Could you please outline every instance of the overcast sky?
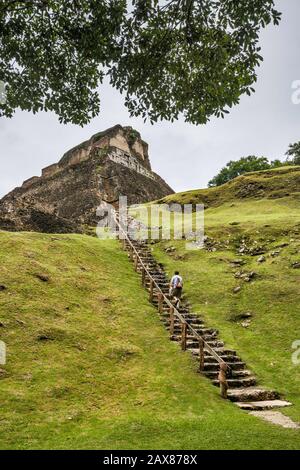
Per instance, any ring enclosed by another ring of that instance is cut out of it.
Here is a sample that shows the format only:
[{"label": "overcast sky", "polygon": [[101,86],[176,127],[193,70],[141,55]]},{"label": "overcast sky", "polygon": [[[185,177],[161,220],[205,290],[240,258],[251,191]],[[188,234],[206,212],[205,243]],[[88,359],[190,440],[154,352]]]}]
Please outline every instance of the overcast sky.
[{"label": "overcast sky", "polygon": [[130,118],[123,103],[123,98],[107,84],[102,87],[102,113],[83,128],[77,126],[60,124],[56,115],[49,113],[40,113],[36,115],[25,112],[17,112],[12,119],[0,118],[0,197],[32,176],[39,175],[42,168],[59,160],[65,151],[85,140],[95,133],[116,124],[130,125],[140,131],[142,138],[149,143],[149,152],[153,170],[159,174],[177,191],[205,187],[210,179],[230,160],[249,155],[264,155],[272,159],[283,158],[289,144],[300,140],[300,106],[292,103],[292,82],[300,79],[300,30],[299,26],[300,8],[300,0],[277,0],[277,8],[284,13],[280,27],[270,27],[263,31],[261,38],[262,54],[265,62],[258,70],[258,81],[255,94],[250,97],[243,97],[241,101],[225,119],[212,119],[207,125],[195,126],[180,120],[173,124],[166,122],[153,125],[143,123],[142,119]]}]

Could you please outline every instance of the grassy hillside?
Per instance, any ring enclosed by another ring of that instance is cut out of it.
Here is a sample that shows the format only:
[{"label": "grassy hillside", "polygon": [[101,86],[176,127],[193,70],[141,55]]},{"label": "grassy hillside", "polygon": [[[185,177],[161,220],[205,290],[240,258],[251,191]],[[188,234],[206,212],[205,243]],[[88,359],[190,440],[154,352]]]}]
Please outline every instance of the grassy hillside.
[{"label": "grassy hillside", "polygon": [[300,204],[300,166],[296,166],[286,167],[256,172],[248,173],[233,180],[221,186],[205,189],[193,190],[170,195],[158,202],[186,204],[195,203],[203,203],[207,207],[216,207],[232,201],[250,199],[252,200],[257,199],[267,198],[272,200],[285,197],[290,197],[294,199],[295,203]]},{"label": "grassy hillside", "polygon": [[[166,333],[140,284],[140,280],[116,241],[103,241],[83,235],[49,235],[33,233],[0,233],[0,284],[4,286],[0,292],[0,334],[8,349],[7,365],[2,366],[0,377],[1,421],[0,449],[15,448],[23,449],[42,448],[119,449],[130,448],[181,449],[205,448],[237,449],[250,448],[299,449],[300,431],[282,429],[266,423],[239,410],[232,404],[221,399],[217,389],[206,379],[196,374],[189,355],[181,352],[176,344],[169,341]],[[208,300],[205,311],[215,322],[226,325],[223,313],[228,310],[217,287],[227,295],[223,282],[215,277],[226,265],[208,255],[196,272],[197,256],[200,262],[206,253],[194,254],[192,270],[187,264],[181,266],[189,277],[187,289],[202,308]],[[243,350],[257,369],[260,360],[255,358],[258,350],[257,342],[247,338],[240,344],[240,335],[253,334],[228,323],[227,336]],[[274,340],[282,341],[289,354],[290,342],[286,345],[281,338],[282,327],[280,322],[268,338],[268,349],[275,350]],[[267,371],[263,378],[267,382],[278,362],[287,363],[280,357],[272,358],[276,365],[273,370],[267,360],[271,354],[264,350]],[[198,284],[200,272],[203,284],[205,266],[212,268],[210,278],[211,286]],[[292,300],[298,285],[294,284],[288,292],[288,301]],[[296,335],[295,323],[285,325]],[[172,266],[174,259],[165,260]],[[280,292],[286,295],[282,285]],[[267,317],[273,309],[268,308]],[[294,390],[289,390],[290,399]],[[214,291],[217,298],[212,300]],[[290,314],[296,315],[292,308]]]},{"label": "grassy hillside", "polygon": [[[254,173],[244,176],[218,188],[176,194],[167,200],[182,203],[199,203],[205,201],[208,207],[205,211],[205,234],[208,238],[204,249],[196,251],[187,250],[185,241],[165,241],[154,245],[154,254],[164,264],[171,275],[178,268],[185,278],[185,291],[195,309],[203,314],[208,324],[219,329],[221,337],[226,340],[226,345],[237,350],[256,374],[261,384],[275,388],[296,405],[283,411],[300,422],[300,364],[296,365],[292,363],[293,342],[300,339],[300,268],[300,224],[300,167]],[[251,324],[247,327],[241,325],[240,314],[248,312],[252,314]],[[265,256],[263,262],[258,261],[261,255]],[[254,272],[250,279],[247,274]],[[250,186],[254,191],[249,193]]]}]

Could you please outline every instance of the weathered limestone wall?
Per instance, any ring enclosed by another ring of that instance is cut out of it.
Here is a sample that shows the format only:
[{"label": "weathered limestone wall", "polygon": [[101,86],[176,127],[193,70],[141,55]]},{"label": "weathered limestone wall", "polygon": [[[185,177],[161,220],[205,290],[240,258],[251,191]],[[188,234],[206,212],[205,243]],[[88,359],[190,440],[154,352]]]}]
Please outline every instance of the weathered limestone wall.
[{"label": "weathered limestone wall", "polygon": [[123,134],[124,133],[119,132],[119,133],[109,139],[109,147],[115,147],[121,150],[126,153],[131,154],[130,149],[127,141]]},{"label": "weathered limestone wall", "polygon": [[[150,178],[155,179],[151,170],[148,154],[148,145],[140,138],[140,134],[129,127],[123,128],[118,125],[102,133],[97,134],[87,141],[65,153],[59,163],[48,166],[42,170],[42,177],[47,178],[53,176],[54,174],[67,168],[81,163],[89,159],[93,151],[97,148],[104,149],[114,149],[110,154],[110,158],[114,161],[134,170]],[[30,183],[26,181],[26,186]]]},{"label": "weathered limestone wall", "polygon": [[59,165],[59,168],[62,169],[68,166],[71,166],[79,163],[89,158],[90,151],[90,147],[87,149],[81,149],[77,151],[71,156],[67,165]]},{"label": "weathered limestone wall", "polygon": [[59,169],[60,169],[58,164],[53,164],[43,169],[42,170],[42,177],[48,177],[53,175],[59,171]]},{"label": "weathered limestone wall", "polygon": [[113,161],[124,166],[129,168],[137,172],[138,173],[143,175],[154,180],[156,179],[155,175],[150,171],[143,166],[137,158],[123,151],[119,148],[114,147],[110,150],[108,154],[108,158]]},{"label": "weathered limestone wall", "polygon": [[32,177],[28,179],[23,182],[22,187],[25,188],[30,187],[32,184],[40,179],[41,178],[37,176],[33,176],[35,177]]},{"label": "weathered limestone wall", "polygon": [[132,146],[132,150],[143,160],[145,160],[144,149],[144,148],[141,142],[137,140],[136,140]]},{"label": "weathered limestone wall", "polygon": [[116,126],[94,135],[89,140],[84,142],[65,153],[59,163],[60,168],[66,168],[67,166],[79,163],[87,159],[91,154],[95,148],[104,148],[115,147],[141,160],[141,162],[146,168],[151,169],[148,153],[148,144],[142,140],[140,134],[130,127],[123,127],[117,124]]}]

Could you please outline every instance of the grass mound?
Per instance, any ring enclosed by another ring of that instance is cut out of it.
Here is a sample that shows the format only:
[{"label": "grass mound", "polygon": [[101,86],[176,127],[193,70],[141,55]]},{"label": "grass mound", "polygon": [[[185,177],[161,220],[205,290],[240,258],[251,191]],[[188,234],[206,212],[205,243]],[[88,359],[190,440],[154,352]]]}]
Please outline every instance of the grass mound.
[{"label": "grass mound", "polygon": [[257,172],[253,172],[240,176],[221,186],[205,189],[194,190],[173,194],[159,201],[160,203],[198,204],[202,203],[207,207],[217,207],[229,202],[233,202],[237,200],[254,199],[260,199],[265,198],[273,200],[291,196],[299,206],[300,202],[300,166],[291,166]]},{"label": "grass mound", "polygon": [[[299,447],[299,431],[278,428],[240,411],[232,404],[221,399],[218,391],[209,381],[195,373],[195,365],[187,354],[180,351],[177,344],[170,342],[132,267],[116,241],[103,241],[83,235],[50,235],[34,233],[0,233],[0,336],[7,346],[7,365],[1,366],[0,383],[1,413],[0,449],[64,448],[85,449],[209,449],[290,449]],[[221,306],[217,312],[211,304],[207,310],[222,322]],[[198,273],[192,269],[189,282],[190,286]],[[206,263],[218,266],[212,258]],[[196,295],[201,305],[205,299]],[[258,348],[256,341],[249,350]],[[270,341],[277,335],[273,332]],[[278,338],[282,328],[278,328]]]}]

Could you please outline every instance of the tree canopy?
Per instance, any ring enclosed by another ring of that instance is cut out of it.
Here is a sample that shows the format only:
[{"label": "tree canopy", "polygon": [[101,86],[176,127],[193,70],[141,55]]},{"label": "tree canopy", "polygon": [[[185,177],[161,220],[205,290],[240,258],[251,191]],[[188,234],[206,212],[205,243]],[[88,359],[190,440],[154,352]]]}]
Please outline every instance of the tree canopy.
[{"label": "tree canopy", "polygon": [[287,156],[287,161],[292,163],[295,165],[300,165],[300,141],[293,144],[290,144],[288,150],[285,155]]},{"label": "tree canopy", "polygon": [[99,86],[107,75],[111,84],[125,96],[125,104],[132,116],[140,116],[153,122],[162,119],[175,120],[182,114],[186,121],[194,124],[205,123],[212,116],[224,116],[228,109],[239,102],[240,96],[245,93],[251,95],[256,78],[256,69],[262,60],[258,41],[260,30],[271,23],[279,24],[280,14],[275,8],[272,0],[135,0],[131,2],[117,0],[0,0],[0,80],[6,85],[6,100],[0,102],[0,116],[11,117],[17,108],[30,111],[51,110],[59,116],[60,121],[83,125],[100,112]]},{"label": "tree canopy", "polygon": [[278,167],[285,165],[286,164],[279,160],[275,160],[270,162],[266,157],[249,156],[247,157],[243,157],[236,161],[231,161],[227,163],[226,167],[222,168],[220,172],[209,182],[208,186],[211,187],[215,186],[219,186],[241,175],[254,171],[260,171]]}]

